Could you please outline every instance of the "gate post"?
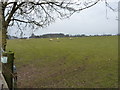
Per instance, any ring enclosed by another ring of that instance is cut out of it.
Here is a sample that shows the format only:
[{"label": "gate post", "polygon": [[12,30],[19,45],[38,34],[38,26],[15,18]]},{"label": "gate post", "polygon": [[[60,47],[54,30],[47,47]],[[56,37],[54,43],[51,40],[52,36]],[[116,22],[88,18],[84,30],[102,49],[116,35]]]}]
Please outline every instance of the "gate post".
[{"label": "gate post", "polygon": [[2,73],[8,85],[8,88],[11,90],[14,88],[13,85],[14,81],[13,83],[13,76],[14,76],[13,72],[14,58],[14,53],[9,51],[10,52],[5,52],[3,53],[3,57],[7,57],[7,62],[6,63],[2,63]]}]

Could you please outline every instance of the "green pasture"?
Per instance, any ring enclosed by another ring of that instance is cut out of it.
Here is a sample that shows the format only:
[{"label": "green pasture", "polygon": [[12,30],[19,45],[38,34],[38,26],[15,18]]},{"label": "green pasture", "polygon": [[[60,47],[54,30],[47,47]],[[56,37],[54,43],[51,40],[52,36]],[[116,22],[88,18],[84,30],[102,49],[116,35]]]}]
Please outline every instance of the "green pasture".
[{"label": "green pasture", "polygon": [[20,39],[8,40],[8,43],[7,50],[11,50],[11,51],[15,52],[15,63],[17,67],[18,75],[18,87],[21,88],[25,88],[23,87],[30,88],[81,88],[106,88],[111,87],[109,88],[114,88],[118,86],[118,37],[116,36],[103,36],[99,37],[85,37],[73,38],[73,41],[68,38],[61,38],[58,40],[55,38],[53,38],[53,41],[49,41],[50,38],[38,39]]}]

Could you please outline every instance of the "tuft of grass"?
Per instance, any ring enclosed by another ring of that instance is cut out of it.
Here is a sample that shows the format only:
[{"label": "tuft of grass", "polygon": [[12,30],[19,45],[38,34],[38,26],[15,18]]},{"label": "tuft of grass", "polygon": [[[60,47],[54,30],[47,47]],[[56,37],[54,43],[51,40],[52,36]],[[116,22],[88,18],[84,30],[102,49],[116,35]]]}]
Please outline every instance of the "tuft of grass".
[{"label": "tuft of grass", "polygon": [[118,87],[118,37],[116,36],[103,36],[99,37],[87,37],[73,38],[73,41],[68,38],[61,38],[60,37],[59,42],[55,38],[53,41],[49,41],[49,38],[39,39],[35,39],[23,40],[19,39],[13,40],[8,40],[8,43],[7,50],[11,50],[16,53],[15,54],[15,63],[17,67],[18,71],[18,87],[21,88],[73,88],[106,88],[111,87],[109,88],[114,88]]}]

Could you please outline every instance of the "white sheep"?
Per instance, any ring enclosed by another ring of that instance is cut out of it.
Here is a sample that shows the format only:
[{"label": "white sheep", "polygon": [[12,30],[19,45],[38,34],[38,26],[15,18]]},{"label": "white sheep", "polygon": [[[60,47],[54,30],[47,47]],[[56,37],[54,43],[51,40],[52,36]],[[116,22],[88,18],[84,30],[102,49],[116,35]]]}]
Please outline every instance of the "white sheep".
[{"label": "white sheep", "polygon": [[49,41],[53,41],[53,39],[49,39]]},{"label": "white sheep", "polygon": [[70,38],[71,41],[73,38]]}]

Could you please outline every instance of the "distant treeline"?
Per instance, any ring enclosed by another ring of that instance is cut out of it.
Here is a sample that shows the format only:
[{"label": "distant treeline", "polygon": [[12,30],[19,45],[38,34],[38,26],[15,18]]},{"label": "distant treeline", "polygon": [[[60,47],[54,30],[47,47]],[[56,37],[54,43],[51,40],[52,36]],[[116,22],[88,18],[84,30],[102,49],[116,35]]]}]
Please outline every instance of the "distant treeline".
[{"label": "distant treeline", "polygon": [[[62,33],[58,33],[56,34],[51,34],[37,35],[33,34],[29,37],[24,37],[20,38],[15,36],[12,36],[8,35],[8,39],[22,39],[35,38],[56,38],[69,37],[86,37],[90,36],[88,37],[93,36],[114,36],[112,34],[108,34],[98,35],[88,35],[82,34],[72,35],[66,34],[66,35]],[[120,35],[120,34],[116,34],[119,35]]]}]

